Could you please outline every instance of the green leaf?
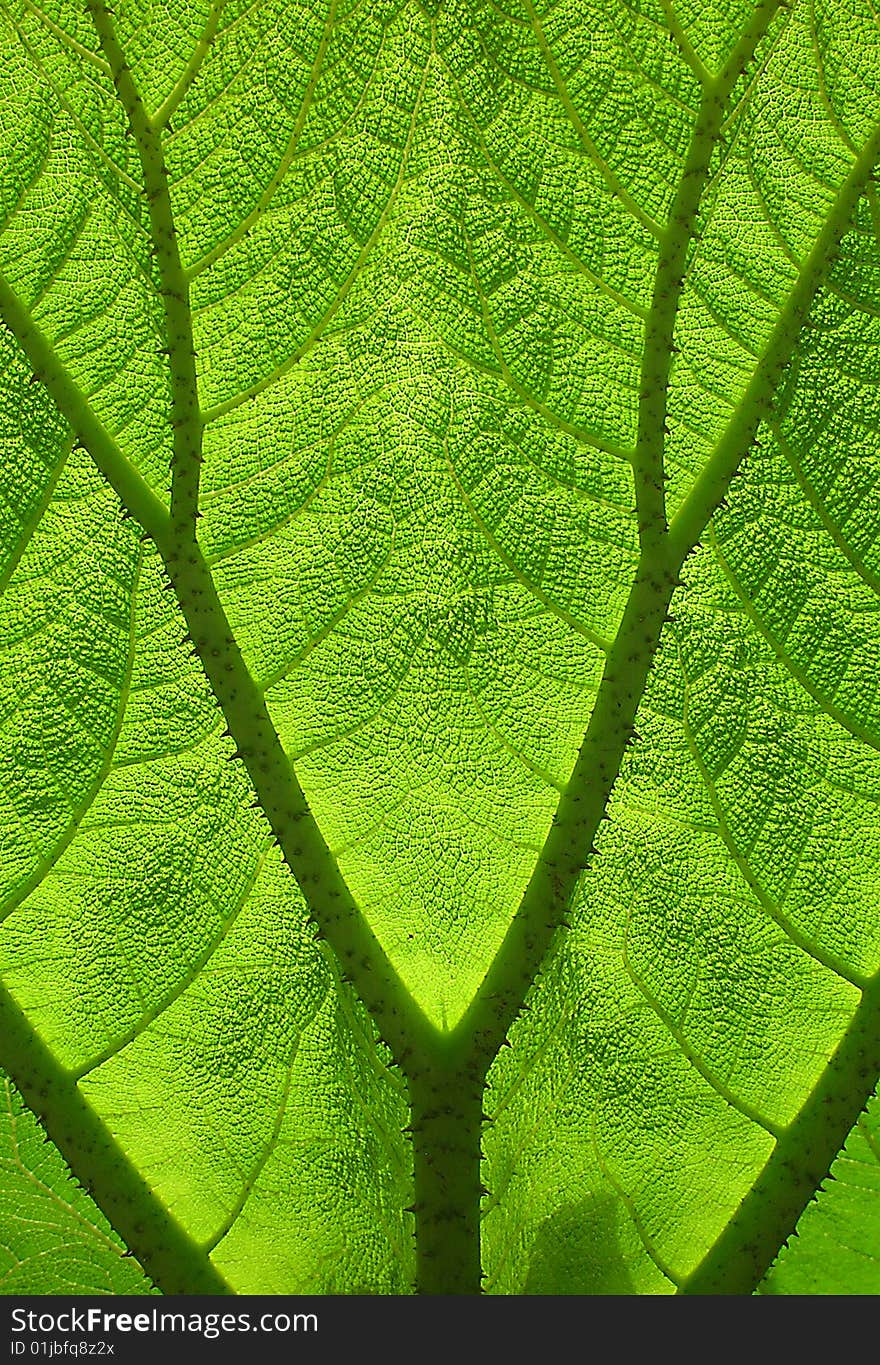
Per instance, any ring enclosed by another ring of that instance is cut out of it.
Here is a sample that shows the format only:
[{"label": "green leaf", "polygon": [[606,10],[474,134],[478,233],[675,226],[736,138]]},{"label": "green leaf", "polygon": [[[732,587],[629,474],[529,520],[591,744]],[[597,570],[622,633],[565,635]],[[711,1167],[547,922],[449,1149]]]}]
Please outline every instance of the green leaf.
[{"label": "green leaf", "polygon": [[880,1073],[878,594],[880,33],[869,0],[519,4],[240,0],[197,4],[22,2],[0,8],[1,585],[0,1061],[122,1240],[164,1292],[477,1293],[540,1293],[752,1292],[819,1187]]},{"label": "green leaf", "polygon": [[880,1201],[880,1150],[877,1100],[875,1096],[854,1127],[817,1200],[806,1209],[798,1225],[797,1235],[789,1242],[759,1288],[762,1294],[831,1294],[864,1295],[880,1293],[880,1266],[878,1260]]},{"label": "green leaf", "polygon": [[125,1258],[125,1248],[88,1196],[76,1186],[55,1149],[48,1142],[10,1083],[3,1079],[0,1113],[0,1181],[4,1210],[4,1232],[0,1263],[0,1291],[4,1294],[144,1294],[152,1291],[135,1260]]}]

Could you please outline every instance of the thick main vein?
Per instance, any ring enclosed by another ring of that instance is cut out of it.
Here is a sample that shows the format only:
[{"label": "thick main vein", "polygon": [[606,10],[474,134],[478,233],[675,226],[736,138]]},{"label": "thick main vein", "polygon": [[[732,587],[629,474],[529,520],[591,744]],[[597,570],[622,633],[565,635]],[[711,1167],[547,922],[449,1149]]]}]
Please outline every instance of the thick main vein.
[{"label": "thick main vein", "polygon": [[694,239],[697,216],[731,93],[778,9],[780,0],[762,0],[718,76],[705,84],[689,150],[660,242],[651,309],[645,324],[636,451],[633,461],[640,542],[649,555],[667,534],[664,457],[670,380],[674,355],[674,332],[685,280],[687,254]]},{"label": "thick main vein", "polygon": [[[633,463],[641,554],[617,634],[608,650],[593,712],[569,781],[519,907],[483,983],[449,1043],[450,1050],[479,1072],[488,1067],[512,1024],[563,920],[579,877],[585,869],[633,728],[682,562],[708,520],[709,510],[685,550],[670,542],[666,521],[663,462],[668,389],[674,351],[673,336],[683,285],[685,263],[714,150],[731,93],[778,9],[779,0],[762,0],[721,72],[706,88],[679,185],[660,242],[651,310],[646,321],[637,442]],[[744,439],[739,450],[740,459],[749,445]]]},{"label": "thick main vein", "polygon": [[167,127],[171,117],[187,94],[197,77],[215,39],[219,22],[227,0],[213,0],[204,27],[195,47],[180,77],[167,97],[153,115],[151,120],[154,128],[158,129]]},{"label": "thick main vein", "polygon": [[719,1237],[693,1271],[679,1284],[679,1294],[747,1294],[753,1291],[796,1226],[802,1212],[828,1174],[853,1125],[873,1093],[880,1068],[880,974],[875,974],[865,989],[859,1005],[811,1095],[791,1123],[781,1133],[761,1173]]},{"label": "thick main vein", "polygon": [[173,524],[165,508],[120,451],[4,277],[0,273],[0,315],[14,334],[81,444],[88,449],[114,490],[154,541],[162,557],[195,648],[268,822],[319,926],[399,1062],[416,1052],[431,1054],[436,1032],[409,994],[357,906],[320,831],[272,721],[261,692],[247,668],[219,598],[214,582],[199,545]]},{"label": "thick main vein", "polygon": [[203,1250],[159,1200],[100,1117],[82,1095],[75,1081],[53,1056],[7,990],[0,985],[0,1037],[2,1041],[2,1062],[31,1111],[35,1114],[70,1167],[150,1277],[167,1293],[229,1295],[233,1292]]},{"label": "thick main vein", "polygon": [[[522,903],[474,1004],[447,1043],[452,1056],[459,1047],[478,1070],[486,1068],[522,1005],[582,871],[616,777],[653,661],[682,558],[697,541],[746,451],[800,333],[808,309],[876,157],[880,132],[858,158],[728,429],[668,535],[663,497],[665,398],[672,366],[673,336],[688,248],[727,98],[779,5],[777,0],[763,0],[724,69],[708,86],[667,228],[639,220],[661,242],[653,301],[646,328],[635,487],[643,533],[642,556],[616,639],[610,648],[595,708],[578,759]],[[414,1050],[430,1060],[438,1055],[438,1037],[417,1009],[355,903],[320,832],[233,635],[208,568],[193,535],[182,535],[181,503],[194,510],[198,476],[185,459],[196,434],[195,375],[188,296],[176,286],[179,268],[162,150],[134,89],[104,4],[89,4],[139,147],[157,244],[164,233],[163,295],[176,384],[172,391],[186,441],[175,448],[174,469],[180,491],[172,502],[173,519],[125,458],[7,283],[0,277],[0,311],[61,411],[124,502],[158,544],[194,644],[271,827],[317,922],[403,1066]],[[532,10],[536,35],[569,116],[574,108]],[[12,1012],[9,1016],[22,1038],[23,1058],[38,1041]],[[78,1102],[75,1088],[58,1102],[61,1126]],[[597,165],[612,195],[625,194],[600,158]],[[575,123],[588,154],[596,162],[597,150]],[[848,1052],[840,1065],[856,1066]]]},{"label": "thick main vein", "polygon": [[124,111],[138,151],[158,273],[164,317],[170,385],[170,424],[172,429],[171,520],[182,531],[195,535],[202,453],[202,424],[199,403],[188,279],[181,265],[167,169],[159,131],[149,118],[124,53],[117,38],[111,14],[103,0],[88,0],[87,7],[111,72],[115,92]]},{"label": "thick main vein", "polygon": [[818,290],[824,282],[841,241],[850,224],[859,198],[864,192],[880,156],[880,124],[866,141],[839,190],[822,228],[797,277],[739,403],[670,526],[670,538],[675,556],[682,559],[697,542],[711,515],[725,496],[746,450],[754,440],[761,422],[772,417],[774,400],[781,378],[797,343]]}]

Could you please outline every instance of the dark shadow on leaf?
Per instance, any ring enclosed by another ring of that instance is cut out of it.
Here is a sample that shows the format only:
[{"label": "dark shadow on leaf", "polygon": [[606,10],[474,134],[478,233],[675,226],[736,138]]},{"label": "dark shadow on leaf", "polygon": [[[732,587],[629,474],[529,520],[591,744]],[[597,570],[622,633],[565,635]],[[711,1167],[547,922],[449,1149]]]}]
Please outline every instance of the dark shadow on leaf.
[{"label": "dark shadow on leaf", "polygon": [[557,1212],[540,1225],[532,1246],[529,1269],[524,1293],[540,1295],[625,1295],[637,1293],[617,1242],[617,1202],[609,1196],[591,1197]]}]

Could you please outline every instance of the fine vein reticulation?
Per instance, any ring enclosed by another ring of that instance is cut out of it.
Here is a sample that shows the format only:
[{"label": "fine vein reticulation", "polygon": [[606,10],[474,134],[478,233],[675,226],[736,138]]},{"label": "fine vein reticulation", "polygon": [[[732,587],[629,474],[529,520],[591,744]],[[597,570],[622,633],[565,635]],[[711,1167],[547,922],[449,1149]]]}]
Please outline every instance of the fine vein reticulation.
[{"label": "fine vein reticulation", "polygon": [[[34,769],[30,682],[8,705],[17,847],[5,896],[0,1065],[148,1276],[167,1293],[318,1287],[324,1292],[752,1292],[845,1143],[880,1074],[880,994],[860,841],[876,837],[874,695],[865,680],[877,586],[873,533],[859,521],[878,447],[867,350],[878,319],[880,98],[851,45],[880,44],[867,4],[842,21],[813,5],[680,8],[601,3],[579,18],[562,6],[304,7],[268,41],[276,6],[202,5],[163,35],[146,7],[121,15],[92,0],[84,8],[4,6],[4,80],[40,86],[25,160],[10,159],[0,313],[15,342],[5,423],[19,429],[30,406],[22,352],[46,409],[30,414],[38,462],[8,536],[6,644],[23,658],[35,638],[95,682],[96,697],[61,679],[56,742],[78,735],[69,773],[52,757],[45,792],[20,797]],[[280,1187],[291,1226],[308,1225],[309,1162],[327,1149],[326,1188],[351,1191],[352,1226],[305,1249],[310,1267],[259,1260]],[[253,1108],[228,1140],[218,1137],[197,1190],[185,1155],[244,1089]],[[63,913],[75,895],[85,944],[60,996],[33,961],[36,930],[62,969],[75,951]],[[144,1116],[179,1109],[181,1088],[195,1099],[168,1152],[136,1136]],[[98,648],[55,578],[80,556],[91,574],[81,610],[102,621]],[[793,1058],[784,1020],[811,1011],[811,1031]],[[119,867],[126,846],[149,864],[142,885]],[[718,1156],[719,1184],[702,1190],[698,1153]],[[250,71],[288,72],[277,96]],[[221,854],[212,872],[199,861],[207,838]]]}]

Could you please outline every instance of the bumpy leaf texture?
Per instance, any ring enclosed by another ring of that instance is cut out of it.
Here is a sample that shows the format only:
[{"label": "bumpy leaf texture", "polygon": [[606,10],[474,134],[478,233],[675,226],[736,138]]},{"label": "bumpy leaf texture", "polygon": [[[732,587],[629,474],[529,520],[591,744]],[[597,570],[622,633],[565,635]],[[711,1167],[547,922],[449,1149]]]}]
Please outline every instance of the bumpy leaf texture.
[{"label": "bumpy leaf texture", "polygon": [[[240,647],[348,887],[413,998],[438,1029],[452,1029],[473,999],[519,903],[575,761],[639,558],[633,475],[645,339],[663,240],[706,86],[723,68],[757,9],[751,0],[558,0],[553,4],[344,0],[117,0],[114,27],[147,111],[162,132],[177,241],[190,295],[205,440],[198,537]],[[870,0],[797,0],[775,12],[733,87],[685,260],[664,435],[668,517],[689,505],[830,225],[843,244],[812,296],[780,388],[720,509],[686,562],[618,783],[563,934],[489,1076],[483,1265],[490,1293],[665,1293],[684,1283],[725,1230],[786,1128],[804,1108],[880,965],[880,616],[880,210],[868,163],[880,119],[880,30]],[[1,975],[13,1000],[164,1205],[238,1292],[406,1293],[412,1282],[411,1166],[405,1085],[326,945],[316,941],[304,898],[273,842],[153,547],[31,375],[16,340],[1,337],[0,647]],[[172,446],[165,326],[142,166],[92,21],[79,3],[0,4],[0,271],[128,461],[166,504]],[[150,1289],[12,1097],[8,1105],[0,1290],[139,1292]],[[773,1269],[771,1292],[835,1292],[847,1269],[841,1200],[826,1194],[797,1241],[803,1270]],[[876,1124],[855,1135],[835,1172],[876,1152]],[[838,224],[845,184],[865,164],[857,206]]]},{"label": "bumpy leaf texture", "polygon": [[0,1250],[0,1285],[4,1294],[136,1294],[149,1292],[149,1286],[136,1262],[124,1256],[125,1248],[88,1197],[73,1184],[56,1150],[48,1144],[35,1119],[6,1080],[0,1090],[0,1186],[4,1209],[2,1246]]},{"label": "bumpy leaf texture", "polygon": [[876,1095],[858,1122],[832,1170],[830,1180],[815,1203],[805,1211],[798,1228],[798,1236],[785,1249],[762,1283],[762,1294],[793,1294],[876,1295],[880,1290],[880,1108]]}]

